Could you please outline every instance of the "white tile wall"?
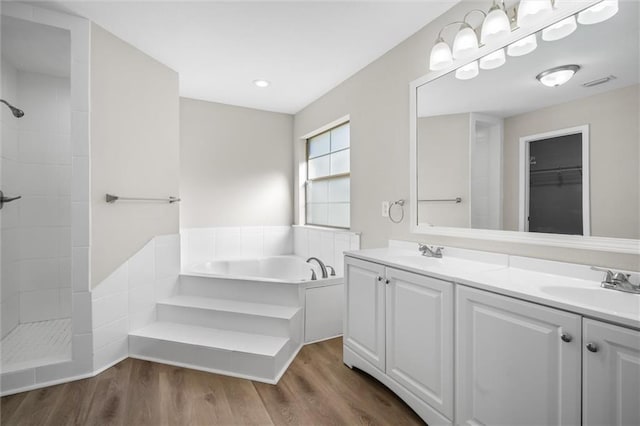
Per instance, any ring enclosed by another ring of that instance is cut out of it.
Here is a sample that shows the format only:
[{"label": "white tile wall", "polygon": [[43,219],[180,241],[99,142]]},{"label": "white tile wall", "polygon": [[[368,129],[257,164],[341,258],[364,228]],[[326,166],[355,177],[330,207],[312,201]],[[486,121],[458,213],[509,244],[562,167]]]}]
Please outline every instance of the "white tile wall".
[{"label": "white tile wall", "polygon": [[177,292],[180,260],[180,238],[178,234],[155,237],[91,291],[92,304],[93,344],[93,366],[95,371],[100,370],[128,355],[127,337],[129,332],[155,321],[155,304],[157,300],[171,296]]},{"label": "white tile wall", "polygon": [[360,238],[359,234],[348,231],[293,225],[294,239],[294,253],[299,256],[304,257],[318,257],[325,263],[334,267],[337,275],[343,276],[344,266],[343,255],[344,251],[353,250],[358,250],[360,247]]},{"label": "white tile wall", "polygon": [[181,257],[183,270],[191,265],[215,259],[232,259],[251,258],[289,254],[293,254],[293,232],[290,226],[273,226],[257,227],[190,228],[181,230],[182,250]]}]

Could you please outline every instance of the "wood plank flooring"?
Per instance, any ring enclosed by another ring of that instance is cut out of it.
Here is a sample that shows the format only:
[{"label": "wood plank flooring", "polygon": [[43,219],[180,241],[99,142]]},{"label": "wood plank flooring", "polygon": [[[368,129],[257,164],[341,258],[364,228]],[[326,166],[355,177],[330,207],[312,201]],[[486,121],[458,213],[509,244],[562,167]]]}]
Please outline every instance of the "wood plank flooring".
[{"label": "wood plank flooring", "polygon": [[346,367],[342,361],[342,338],[304,346],[277,386],[133,359],[127,359],[95,377],[5,397],[0,400],[0,425],[270,425],[418,425],[425,424],[409,407],[384,386],[366,374]]}]

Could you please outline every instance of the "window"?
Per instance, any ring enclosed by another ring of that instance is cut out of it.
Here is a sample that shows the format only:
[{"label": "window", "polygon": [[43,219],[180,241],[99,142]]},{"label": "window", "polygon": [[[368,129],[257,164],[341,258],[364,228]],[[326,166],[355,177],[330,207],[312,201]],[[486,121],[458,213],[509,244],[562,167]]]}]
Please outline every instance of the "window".
[{"label": "window", "polygon": [[346,228],[350,228],[350,127],[348,122],[318,135],[307,140],[307,170],[306,193],[306,224],[313,225]]}]

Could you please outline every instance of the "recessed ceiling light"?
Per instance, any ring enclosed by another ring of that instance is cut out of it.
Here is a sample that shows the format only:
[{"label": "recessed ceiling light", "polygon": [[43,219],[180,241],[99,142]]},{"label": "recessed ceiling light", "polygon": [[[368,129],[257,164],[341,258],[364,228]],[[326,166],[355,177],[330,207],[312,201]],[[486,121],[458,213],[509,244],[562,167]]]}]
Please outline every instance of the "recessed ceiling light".
[{"label": "recessed ceiling light", "polygon": [[253,81],[254,85],[260,88],[265,88],[269,86],[270,84],[270,82],[266,80],[259,79]]},{"label": "recessed ceiling light", "polygon": [[536,79],[540,81],[544,85],[550,87],[556,87],[564,84],[570,80],[581,67],[578,65],[565,65],[559,67],[553,68],[542,72],[536,76]]}]

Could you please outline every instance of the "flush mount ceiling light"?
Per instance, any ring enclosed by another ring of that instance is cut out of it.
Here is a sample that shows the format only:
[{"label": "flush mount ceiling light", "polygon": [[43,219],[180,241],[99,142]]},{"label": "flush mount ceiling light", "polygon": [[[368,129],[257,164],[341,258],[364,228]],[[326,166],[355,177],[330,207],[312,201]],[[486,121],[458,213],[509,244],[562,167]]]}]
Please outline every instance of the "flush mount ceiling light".
[{"label": "flush mount ceiling light", "polygon": [[507,54],[513,57],[522,56],[532,52],[537,48],[537,39],[535,33],[515,42],[508,46],[507,50]]},{"label": "flush mount ceiling light", "polygon": [[578,23],[585,25],[589,25],[602,22],[614,16],[618,12],[619,4],[618,0],[604,0],[583,11],[578,14]]},{"label": "flush mount ceiling light", "polygon": [[260,88],[265,88],[270,86],[270,82],[266,80],[258,79],[259,80],[254,80],[253,83],[256,86]]},{"label": "flush mount ceiling light", "polygon": [[555,87],[560,86],[564,84],[570,80],[581,67],[578,65],[563,65],[565,66],[556,67],[542,72],[536,76],[536,79],[540,81],[544,85],[548,87]]},{"label": "flush mount ceiling light", "polygon": [[485,56],[480,59],[479,64],[480,68],[484,70],[489,70],[497,68],[505,64],[506,60],[505,53],[504,49],[500,49],[496,51],[489,54]]},{"label": "flush mount ceiling light", "polygon": [[577,29],[577,25],[575,16],[571,16],[567,18],[546,28],[542,32],[542,39],[545,41],[554,41],[559,40],[573,33]]}]

